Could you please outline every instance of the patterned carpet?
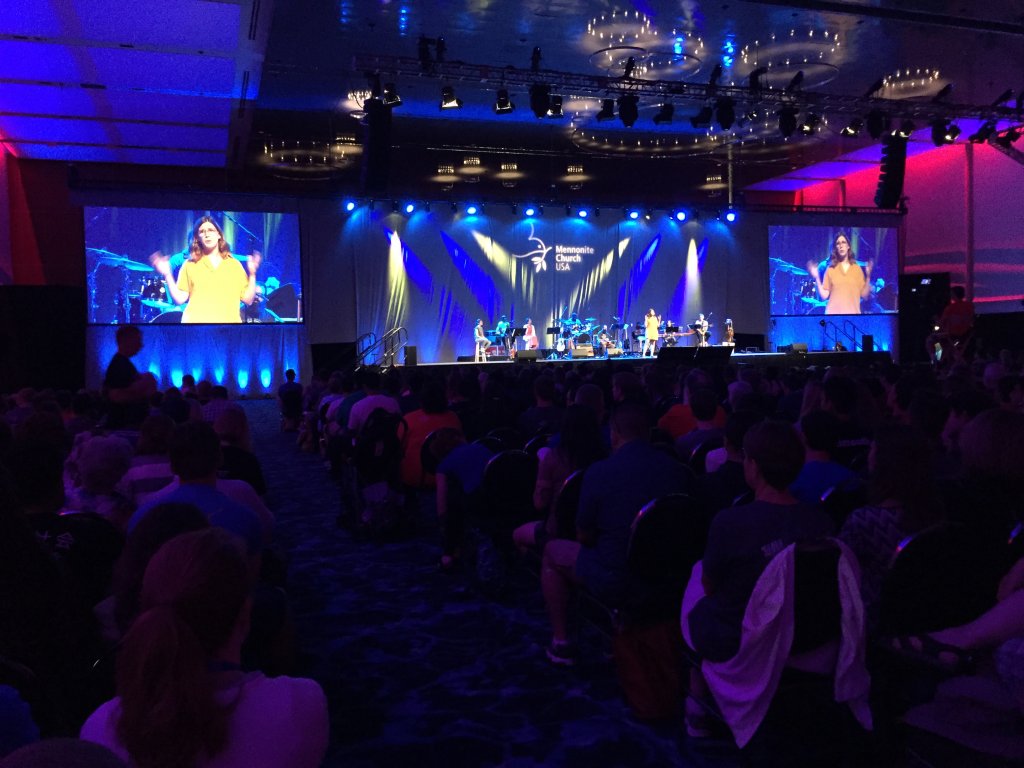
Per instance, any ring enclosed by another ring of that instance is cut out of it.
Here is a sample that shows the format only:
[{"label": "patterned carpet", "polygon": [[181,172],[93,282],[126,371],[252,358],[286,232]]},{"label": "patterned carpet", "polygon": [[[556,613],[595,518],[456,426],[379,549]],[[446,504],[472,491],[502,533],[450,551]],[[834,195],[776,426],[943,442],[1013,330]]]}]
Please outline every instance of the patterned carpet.
[{"label": "patterned carpet", "polygon": [[269,484],[268,502],[278,517],[276,546],[289,560],[289,591],[299,633],[301,674],[318,680],[328,695],[331,718],[331,744],[325,765],[335,766],[611,766],[718,766],[735,764],[724,748],[721,755],[687,753],[681,717],[657,727],[632,719],[618,687],[605,638],[585,624],[581,635],[581,664],[568,670],[551,666],[542,652],[550,634],[537,579],[524,569],[515,573],[508,593],[499,601],[482,596],[466,576],[439,573],[437,535],[429,500],[424,500],[415,531],[402,541],[385,544],[359,542],[335,524],[340,495],[319,457],[298,451],[292,433],[280,433],[275,401],[246,401],[257,451]]}]

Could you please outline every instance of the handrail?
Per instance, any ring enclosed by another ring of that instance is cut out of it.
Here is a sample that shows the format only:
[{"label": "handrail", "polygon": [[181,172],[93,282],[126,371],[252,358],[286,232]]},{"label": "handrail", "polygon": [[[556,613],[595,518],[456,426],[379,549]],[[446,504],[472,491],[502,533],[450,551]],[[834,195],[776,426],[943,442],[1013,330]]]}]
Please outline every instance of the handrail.
[{"label": "handrail", "polygon": [[824,320],[820,321],[823,329],[823,346],[828,349],[829,328],[832,332],[832,348],[835,348],[841,344],[840,334],[848,340],[854,352],[855,351],[863,351],[862,337],[867,334],[861,329],[848,319],[844,318],[842,322],[842,327],[831,321]]},{"label": "handrail", "polygon": [[375,365],[383,368],[395,365],[399,350],[406,346],[408,342],[407,330],[403,327],[399,326],[390,330],[357,356],[357,365]]}]

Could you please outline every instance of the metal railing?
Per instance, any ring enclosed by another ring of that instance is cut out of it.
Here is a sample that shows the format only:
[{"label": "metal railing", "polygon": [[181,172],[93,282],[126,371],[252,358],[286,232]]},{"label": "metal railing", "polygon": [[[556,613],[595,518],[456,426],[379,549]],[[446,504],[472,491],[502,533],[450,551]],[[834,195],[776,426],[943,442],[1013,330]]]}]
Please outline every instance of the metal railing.
[{"label": "metal railing", "polygon": [[[863,339],[865,332],[848,319],[844,318],[841,327],[832,321],[822,320],[821,324],[823,331],[823,348],[827,350],[832,349],[838,349],[841,345],[844,349],[848,345],[842,342],[844,338],[849,344],[849,349],[853,351],[863,351]],[[830,341],[830,330],[831,332],[831,344]]]},{"label": "metal railing", "polygon": [[387,331],[378,341],[373,333],[363,335],[362,339],[368,337],[375,339],[365,348],[360,350],[357,340],[357,366],[375,366],[383,368],[390,367],[396,364],[398,352],[408,344],[407,330],[400,326]]}]

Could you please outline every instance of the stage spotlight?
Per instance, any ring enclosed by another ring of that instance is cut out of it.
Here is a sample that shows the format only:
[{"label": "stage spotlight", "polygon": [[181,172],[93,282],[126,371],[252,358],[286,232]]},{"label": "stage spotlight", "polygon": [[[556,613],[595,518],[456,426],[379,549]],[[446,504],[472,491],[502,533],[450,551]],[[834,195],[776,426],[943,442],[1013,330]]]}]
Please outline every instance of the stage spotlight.
[{"label": "stage spotlight", "polygon": [[930,122],[932,143],[937,147],[954,143],[957,137],[960,133],[960,129],[949,121],[943,118],[936,118]]},{"label": "stage spotlight", "polygon": [[472,216],[476,215],[481,211],[480,206],[471,203],[466,206],[465,211],[467,215]]},{"label": "stage spotlight", "polygon": [[909,139],[915,128],[913,121],[909,119],[905,119],[901,124],[900,128],[894,131],[894,135],[904,139]]},{"label": "stage spotlight", "polygon": [[356,205],[355,201],[347,201],[344,206],[345,212],[351,212],[355,209]]},{"label": "stage spotlight", "polygon": [[995,120],[988,120],[978,130],[978,131],[967,138],[970,143],[983,143],[989,140],[995,132],[997,124]]},{"label": "stage spotlight", "polygon": [[619,117],[622,123],[626,127],[632,127],[635,123],[638,117],[638,97],[634,94],[623,94],[618,99],[618,107]]},{"label": "stage spotlight", "polygon": [[535,83],[530,88],[530,106],[531,110],[537,118],[542,118],[547,115],[550,104],[550,86],[543,83]]},{"label": "stage spotlight", "polygon": [[448,109],[457,109],[462,107],[462,101],[456,97],[453,87],[449,85],[447,85],[442,88],[442,93],[439,108],[443,110]]},{"label": "stage spotlight", "polygon": [[997,135],[993,140],[997,144],[1007,149],[1008,149],[1021,137],[1022,133],[1020,128],[1011,128],[1006,131]]},{"label": "stage spotlight", "polygon": [[790,137],[796,129],[797,125],[797,110],[792,107],[784,107],[779,112],[779,131],[785,137]]},{"label": "stage spotlight", "polygon": [[613,98],[606,98],[602,100],[602,107],[595,117],[599,121],[607,121],[615,118],[615,103]]},{"label": "stage spotlight", "polygon": [[841,135],[845,137],[855,137],[859,135],[864,125],[863,119],[858,118],[854,118],[848,125],[841,130]]},{"label": "stage spotlight", "polygon": [[633,221],[639,220],[640,211],[636,209],[631,209],[627,211],[627,218]]},{"label": "stage spotlight", "polygon": [[786,93],[790,93],[800,88],[804,79],[804,74],[803,70],[799,70],[793,77],[784,89]]},{"label": "stage spotlight", "polygon": [[406,214],[411,214],[415,212],[417,206],[413,203],[406,204],[404,209]]},{"label": "stage spotlight", "polygon": [[577,209],[577,216],[584,219],[588,217],[589,213],[588,209],[584,208]]},{"label": "stage spotlight", "polygon": [[800,126],[800,132],[804,135],[811,135],[814,133],[821,121],[821,117],[819,115],[812,113],[807,113],[803,121]]},{"label": "stage spotlight", "polygon": [[546,113],[546,117],[559,118],[563,117],[563,97],[560,95],[551,95],[548,109]]},{"label": "stage spotlight", "polygon": [[658,113],[654,116],[653,121],[656,125],[671,123],[674,115],[674,106],[670,103],[665,102],[661,107]]},{"label": "stage spotlight", "polygon": [[731,224],[735,222],[738,218],[737,211],[731,208],[726,211],[724,217],[726,222]]},{"label": "stage spotlight", "polygon": [[718,99],[716,107],[716,117],[717,121],[723,130],[729,130],[735,121],[735,106],[733,100],[727,97],[723,97]]},{"label": "stage spotlight", "polygon": [[761,79],[768,71],[767,67],[762,66],[755,69],[750,73],[748,80],[748,87],[751,92],[758,92],[762,90],[763,86]]},{"label": "stage spotlight", "polygon": [[515,109],[515,105],[510,100],[508,89],[502,88],[497,91],[496,100],[494,104],[494,112],[497,114],[506,114],[511,112]]},{"label": "stage spotlight", "polygon": [[710,127],[713,115],[713,111],[712,107],[707,105],[702,107],[698,113],[690,118],[691,126],[696,129]]},{"label": "stage spotlight", "polygon": [[402,103],[402,99],[398,93],[394,83],[384,83],[382,97],[382,102],[385,106],[392,107],[400,106]]},{"label": "stage spotlight", "polygon": [[537,212],[535,207],[529,205],[524,208],[524,215],[527,217],[531,217],[535,216]]},{"label": "stage spotlight", "polygon": [[879,110],[875,109],[868,113],[866,123],[868,132],[872,139],[877,139],[881,138],[882,134],[888,131],[890,124],[890,118],[886,114]]},{"label": "stage spotlight", "polygon": [[673,215],[676,220],[680,222],[685,222],[687,219],[687,214],[685,210],[680,209],[675,211]]}]

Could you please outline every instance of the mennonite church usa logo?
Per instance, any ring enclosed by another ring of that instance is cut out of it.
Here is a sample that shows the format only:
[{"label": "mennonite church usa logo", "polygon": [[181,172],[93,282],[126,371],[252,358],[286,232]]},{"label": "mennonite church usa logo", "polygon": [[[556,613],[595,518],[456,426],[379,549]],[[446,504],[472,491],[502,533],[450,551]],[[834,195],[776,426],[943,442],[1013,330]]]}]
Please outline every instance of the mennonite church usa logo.
[{"label": "mennonite church usa logo", "polygon": [[582,263],[584,255],[592,255],[596,252],[592,246],[568,246],[560,244],[548,246],[540,238],[536,237],[533,224],[531,224],[531,233],[528,240],[536,244],[535,249],[523,254],[512,254],[517,259],[530,258],[537,272],[547,269],[547,256],[550,251],[555,250],[555,271],[571,271],[571,265]]}]

